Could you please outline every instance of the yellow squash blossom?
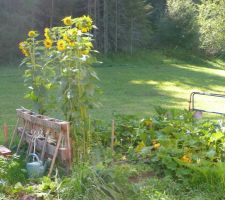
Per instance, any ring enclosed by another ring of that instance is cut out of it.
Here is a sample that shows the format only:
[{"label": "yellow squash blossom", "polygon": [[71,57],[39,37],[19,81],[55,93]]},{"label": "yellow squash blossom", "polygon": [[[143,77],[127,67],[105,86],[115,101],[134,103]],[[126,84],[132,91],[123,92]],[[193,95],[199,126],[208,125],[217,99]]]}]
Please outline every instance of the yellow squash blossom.
[{"label": "yellow squash blossom", "polygon": [[71,16],[67,16],[69,17],[66,17],[62,20],[64,24],[68,26],[72,25],[72,20]]},{"label": "yellow squash blossom", "polygon": [[47,38],[47,39],[44,40],[44,44],[46,48],[51,48],[53,43],[52,40],[51,40]]},{"label": "yellow squash blossom", "polygon": [[57,43],[57,48],[60,52],[61,51],[65,50],[66,46],[66,42],[63,40],[59,40]]},{"label": "yellow squash blossom", "polygon": [[155,145],[153,144],[157,144],[157,140],[152,140],[152,144]]},{"label": "yellow squash blossom", "polygon": [[28,32],[28,36],[31,37],[35,37],[36,33],[36,32],[32,30]]},{"label": "yellow squash blossom", "polygon": [[154,146],[153,147],[155,150],[159,148],[160,147],[160,143],[156,143],[152,145]]},{"label": "yellow squash blossom", "polygon": [[187,163],[191,163],[193,161],[186,155],[184,155],[181,159],[182,161]]}]

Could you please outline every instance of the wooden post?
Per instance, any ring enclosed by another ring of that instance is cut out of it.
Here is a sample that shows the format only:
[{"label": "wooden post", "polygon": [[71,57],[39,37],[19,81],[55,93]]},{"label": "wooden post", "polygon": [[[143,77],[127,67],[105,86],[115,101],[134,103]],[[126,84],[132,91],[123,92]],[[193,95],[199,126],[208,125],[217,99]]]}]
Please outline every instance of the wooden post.
[{"label": "wooden post", "polygon": [[4,143],[7,147],[8,143],[8,126],[5,122],[3,126],[4,139]]},{"label": "wooden post", "polygon": [[12,145],[15,137],[15,134],[17,130],[19,123],[19,119],[18,117],[16,125],[13,132],[11,140],[9,147],[10,149]]},{"label": "wooden post", "polygon": [[59,147],[61,143],[62,137],[62,133],[61,131],[57,142],[57,143],[55,151],[53,157],[49,171],[48,176],[51,176],[51,172],[52,173],[55,162],[58,152]]},{"label": "wooden post", "polygon": [[41,160],[44,161],[44,157],[46,149],[46,145],[47,145],[48,138],[50,131],[50,129],[47,129],[47,131],[45,135],[45,139],[42,151],[41,156]]},{"label": "wooden post", "polygon": [[68,123],[66,127],[67,127],[66,139],[66,143],[68,150],[69,157],[68,155],[69,159],[68,163],[69,161],[69,170],[73,169],[72,168],[72,156],[71,152],[72,148],[71,150],[70,136],[70,124]]},{"label": "wooden post", "polygon": [[115,134],[115,122],[116,121],[112,120],[112,127],[111,140],[111,146],[112,152],[114,150],[114,146]]},{"label": "wooden post", "polygon": [[22,141],[22,140],[24,136],[27,125],[27,121],[25,121],[25,123],[22,134],[21,133],[21,137],[17,148],[16,154],[18,154]]}]

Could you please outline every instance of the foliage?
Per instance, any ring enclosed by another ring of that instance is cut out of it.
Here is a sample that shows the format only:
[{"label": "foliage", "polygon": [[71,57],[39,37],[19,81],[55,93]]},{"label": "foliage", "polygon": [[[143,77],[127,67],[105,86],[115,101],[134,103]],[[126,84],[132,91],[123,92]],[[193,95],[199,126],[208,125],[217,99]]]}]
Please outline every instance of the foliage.
[{"label": "foliage", "polygon": [[225,5],[225,1],[223,0],[209,0],[205,1],[201,1],[201,5],[199,5],[199,14],[198,19],[200,30],[199,29],[200,35],[200,39],[201,45],[200,47],[209,54],[211,55],[220,54],[224,52],[225,46],[225,40],[224,31],[225,27],[224,23],[225,13],[224,9]]},{"label": "foliage", "polygon": [[[97,60],[90,54],[93,47],[92,40],[92,34],[88,33],[93,29],[92,19],[88,16],[84,16],[79,18],[71,18],[70,16],[63,19],[64,26],[61,27],[45,28],[44,32],[45,40],[38,39],[39,33],[33,30],[29,31],[27,40],[20,43],[19,47],[25,56],[22,64],[26,64],[27,69],[25,71],[25,81],[29,89],[26,96],[33,101],[38,111],[42,114],[49,110],[54,110],[62,112],[67,120],[71,123],[71,131],[75,139],[80,144],[80,148],[75,156],[78,160],[87,156],[88,152],[90,136],[90,126],[88,109],[96,105],[94,94],[96,89],[95,81],[99,79],[98,78],[95,72],[91,67],[91,64]],[[79,144],[78,146],[73,149],[79,149]]]},{"label": "foliage", "polygon": [[19,182],[14,185],[10,186],[4,188],[4,192],[8,198],[9,199],[13,199],[36,198],[46,200],[60,199],[59,198],[59,189],[61,185],[61,183],[60,181],[56,176],[54,180],[52,180],[48,177],[44,177],[39,180],[36,180],[36,182],[31,183],[24,185],[23,185]]},{"label": "foliage", "polygon": [[167,12],[162,16],[158,26],[158,32],[157,36],[159,39],[160,44],[166,47],[181,47],[194,50],[198,48],[198,37],[197,16],[198,14],[196,4],[194,4],[192,0],[167,0]]},{"label": "foliage", "polygon": [[[121,199],[121,193],[120,189],[116,186],[114,181],[106,181],[98,171],[90,166],[84,163],[78,165],[76,165],[73,170],[72,176],[70,178],[66,178],[63,183],[61,191],[61,195],[62,199],[91,199],[95,200],[104,199],[108,200],[113,199]],[[110,177],[109,173],[108,175],[107,173],[108,178]]]},{"label": "foliage", "polygon": [[168,111],[168,110],[158,107],[156,110],[158,114],[151,118],[139,120],[133,116],[120,116],[115,118],[116,130],[116,138],[114,146],[116,153],[122,155],[119,157],[114,156],[113,159],[128,160],[144,160],[153,166],[158,174],[161,176],[170,176],[179,181],[192,183],[196,185],[200,183],[217,184],[225,188],[224,182],[223,169],[225,158],[225,152],[223,147],[225,140],[224,133],[224,123],[222,120],[218,121],[210,121],[206,120],[198,121],[193,118],[193,114],[187,111],[179,112],[175,110]]},{"label": "foliage", "polygon": [[11,158],[7,158],[0,156],[0,190],[2,186],[9,184],[14,184],[20,181],[20,182],[24,182],[25,181],[27,176],[26,174],[25,165],[19,157],[15,156],[14,156]]}]

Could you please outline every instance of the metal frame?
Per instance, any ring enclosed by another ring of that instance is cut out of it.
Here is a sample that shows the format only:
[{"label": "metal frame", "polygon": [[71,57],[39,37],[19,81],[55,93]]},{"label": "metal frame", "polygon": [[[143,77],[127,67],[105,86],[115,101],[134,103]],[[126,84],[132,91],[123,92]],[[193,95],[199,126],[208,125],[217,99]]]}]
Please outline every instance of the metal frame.
[{"label": "metal frame", "polygon": [[225,95],[219,94],[208,93],[200,92],[192,92],[190,95],[189,107],[189,111],[197,111],[211,113],[216,114],[220,114],[225,115],[225,113],[220,112],[216,112],[204,110],[195,108],[194,105],[195,107],[194,99],[195,95],[210,96],[218,97],[221,98],[225,98]]}]

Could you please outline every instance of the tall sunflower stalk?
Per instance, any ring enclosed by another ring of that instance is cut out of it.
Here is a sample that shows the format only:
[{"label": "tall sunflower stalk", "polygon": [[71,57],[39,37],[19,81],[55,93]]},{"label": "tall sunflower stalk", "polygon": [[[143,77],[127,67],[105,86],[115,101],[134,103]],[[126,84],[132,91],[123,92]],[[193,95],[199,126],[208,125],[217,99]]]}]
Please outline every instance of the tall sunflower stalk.
[{"label": "tall sunflower stalk", "polygon": [[[31,60],[32,66],[39,66],[41,66],[38,71],[45,80],[45,82],[41,80],[41,84],[35,84],[38,86],[45,86],[45,90],[49,93],[54,89],[54,98],[49,99],[49,95],[46,95],[44,101],[41,101],[43,109],[47,109],[50,108],[54,110],[60,110],[64,115],[66,120],[70,121],[71,127],[71,132],[73,140],[73,144],[74,156],[76,161],[84,160],[88,160],[88,156],[90,151],[91,145],[90,146],[91,138],[90,119],[88,110],[96,104],[96,100],[94,96],[96,88],[95,81],[99,79],[91,66],[97,60],[91,54],[93,48],[91,31],[94,27],[92,20],[89,16],[85,16],[78,18],[73,18],[69,16],[64,18],[63,21],[64,26],[44,29],[44,40],[37,40],[37,32],[19,45],[22,52],[25,56],[24,62],[28,67]],[[29,72],[36,81],[37,76],[36,69]],[[38,100],[42,95],[34,93],[36,94]],[[30,82],[33,87],[34,82]],[[37,99],[29,98],[33,101]],[[34,43],[30,42],[33,38]],[[44,104],[46,102],[51,105]],[[37,64],[37,57],[38,59],[38,65]],[[32,32],[30,31],[28,35]]]}]

